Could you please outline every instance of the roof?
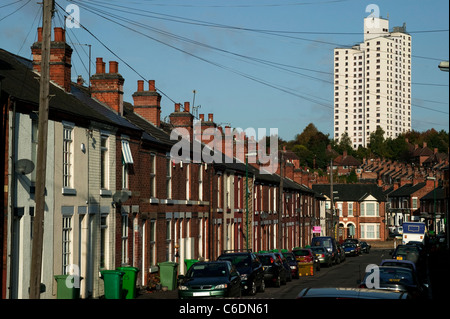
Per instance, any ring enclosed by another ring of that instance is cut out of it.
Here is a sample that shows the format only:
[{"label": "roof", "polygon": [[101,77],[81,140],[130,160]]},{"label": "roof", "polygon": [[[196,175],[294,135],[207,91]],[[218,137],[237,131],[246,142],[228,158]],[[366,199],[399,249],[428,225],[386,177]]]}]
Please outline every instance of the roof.
[{"label": "roof", "polygon": [[389,195],[389,197],[405,197],[409,196],[425,186],[426,184],[426,182],[422,182],[414,185],[412,184],[406,184],[400,187],[387,195]]},{"label": "roof", "polygon": [[[90,120],[134,130],[141,131],[140,129],[122,117],[105,105],[90,97],[86,88],[83,88],[73,83],[71,85],[71,92],[67,92],[51,81],[49,89],[49,93],[51,97],[49,103],[49,117],[63,113],[75,119]],[[32,61],[13,54],[0,48],[0,75],[4,77],[2,81],[2,91],[20,101],[23,101],[32,106],[39,106],[40,85],[39,82],[40,74],[36,72],[32,69]]]},{"label": "roof", "polygon": [[[371,195],[379,201],[386,201],[386,198],[381,187],[380,187],[375,184],[333,184],[333,190],[335,201],[362,201],[366,198]],[[330,184],[317,184],[312,186],[313,190],[330,198],[330,191],[331,189]]]}]

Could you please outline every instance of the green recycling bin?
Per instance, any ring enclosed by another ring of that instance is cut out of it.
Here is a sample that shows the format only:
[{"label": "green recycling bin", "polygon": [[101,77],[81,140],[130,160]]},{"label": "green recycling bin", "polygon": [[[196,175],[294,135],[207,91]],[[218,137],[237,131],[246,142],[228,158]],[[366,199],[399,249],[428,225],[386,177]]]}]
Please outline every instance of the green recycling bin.
[{"label": "green recycling bin", "polygon": [[158,265],[160,269],[160,274],[161,284],[162,286],[166,286],[169,290],[175,290],[177,286],[177,268],[178,264],[174,262],[170,262],[168,261],[166,262],[158,263]]},{"label": "green recycling bin", "polygon": [[[83,278],[78,276],[70,275],[55,275],[54,277],[57,282],[57,299],[79,299],[80,295],[80,282]],[[67,278],[70,276],[72,278]]]},{"label": "green recycling bin", "polygon": [[136,296],[136,287],[137,273],[139,272],[139,268],[133,267],[120,267],[116,268],[116,270],[124,272],[124,274],[122,280],[122,286],[123,294],[125,294],[125,299],[134,299]]},{"label": "green recycling bin", "polygon": [[199,261],[195,259],[185,259],[186,271],[187,272],[191,266],[197,262]]},{"label": "green recycling bin", "polygon": [[125,272],[116,270],[102,270],[101,273],[101,278],[103,279],[104,283],[105,299],[122,299],[123,295],[122,286],[122,282]]}]

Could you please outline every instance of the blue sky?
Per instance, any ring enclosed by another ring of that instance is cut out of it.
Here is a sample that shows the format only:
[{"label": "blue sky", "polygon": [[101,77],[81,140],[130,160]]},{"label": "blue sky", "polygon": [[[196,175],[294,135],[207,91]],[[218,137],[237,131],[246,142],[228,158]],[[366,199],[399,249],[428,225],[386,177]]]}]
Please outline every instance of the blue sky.
[{"label": "blue sky", "polygon": [[[174,102],[181,103],[188,101],[198,107],[198,113],[213,113],[216,123],[244,129],[249,128],[277,128],[282,139],[291,140],[311,122],[323,133],[332,135],[333,125],[333,48],[362,42],[363,33],[363,18],[370,14],[365,9],[370,4],[377,5],[383,18],[389,16],[390,28],[405,24],[412,37],[412,128],[420,132],[432,128],[449,132],[449,73],[441,72],[437,66],[440,60],[449,60],[449,2],[445,0],[426,1],[418,0],[361,1],[357,0],[133,0],[126,1],[112,0],[71,1],[57,0],[56,13],[52,26],[63,26],[63,11],[71,3],[80,5],[80,23],[97,38],[82,28],[67,29],[67,40],[74,49],[72,60],[72,78],[75,82],[78,74],[88,79],[88,46],[78,44],[90,44],[92,49],[91,73],[95,73],[95,57],[102,57],[107,62],[111,60],[119,61],[119,71],[125,79],[124,100],[131,102],[139,79],[156,80],[156,86],[162,93],[162,119],[174,111]],[[36,29],[41,22],[40,7],[34,0],[0,0],[0,48],[31,59],[30,47],[36,39]]]}]

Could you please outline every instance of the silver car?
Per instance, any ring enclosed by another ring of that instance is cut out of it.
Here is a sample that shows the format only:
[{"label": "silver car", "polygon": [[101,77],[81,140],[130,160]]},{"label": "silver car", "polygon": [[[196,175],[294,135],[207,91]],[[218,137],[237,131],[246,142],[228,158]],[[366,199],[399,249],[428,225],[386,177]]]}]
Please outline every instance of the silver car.
[{"label": "silver car", "polygon": [[325,265],[328,267],[332,266],[333,262],[332,256],[331,255],[329,251],[325,248],[321,246],[315,246],[317,247],[312,247],[310,248],[312,251],[316,256],[318,258],[321,265]]}]

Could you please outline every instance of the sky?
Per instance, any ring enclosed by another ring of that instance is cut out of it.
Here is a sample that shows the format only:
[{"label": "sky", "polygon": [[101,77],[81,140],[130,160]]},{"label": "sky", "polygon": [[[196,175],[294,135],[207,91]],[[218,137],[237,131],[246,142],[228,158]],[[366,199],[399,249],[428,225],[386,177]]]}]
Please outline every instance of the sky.
[{"label": "sky", "polygon": [[[244,129],[267,129],[276,129],[283,140],[292,140],[311,122],[320,131],[333,137],[333,50],[337,47],[350,46],[363,41],[363,19],[371,14],[389,19],[389,28],[405,25],[412,38],[412,129],[421,132],[431,129],[449,131],[449,73],[440,71],[437,64],[449,57],[449,0],[369,0],[108,0],[56,0],[55,12],[51,27],[66,27],[66,40],[74,50],[72,56],[72,81],[80,74],[86,81],[89,77],[89,46],[91,50],[91,74],[95,74],[95,58],[102,57],[108,67],[108,61],[119,61],[119,74],[124,77],[124,100],[133,103],[132,95],[137,89],[137,80],[155,80],[157,89],[162,96],[161,104],[162,120],[167,120],[176,103],[190,102],[193,115],[212,113],[218,125]],[[37,27],[42,25],[42,5],[33,0],[0,0],[0,48],[31,60],[31,46],[37,39]],[[64,16],[72,15],[76,20],[66,23]],[[372,13],[367,6],[377,8]],[[78,28],[74,21],[82,25]]]}]

